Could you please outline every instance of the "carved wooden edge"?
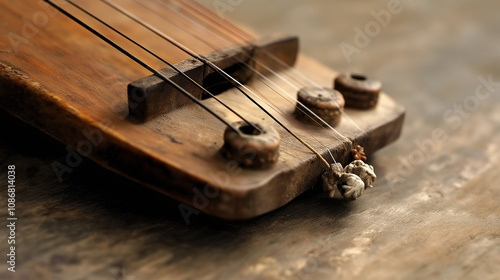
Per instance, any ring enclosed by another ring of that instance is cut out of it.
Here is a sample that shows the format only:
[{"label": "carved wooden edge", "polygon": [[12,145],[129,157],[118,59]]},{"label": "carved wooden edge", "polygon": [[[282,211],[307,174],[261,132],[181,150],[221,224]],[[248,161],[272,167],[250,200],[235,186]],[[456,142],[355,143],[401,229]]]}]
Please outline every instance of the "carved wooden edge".
[{"label": "carved wooden edge", "polygon": [[[203,211],[227,220],[239,220],[252,218],[276,210],[288,203],[299,195],[310,189],[316,185],[324,169],[323,164],[312,154],[311,159],[302,161],[301,165],[294,168],[295,170],[299,169],[303,172],[282,172],[263,185],[238,194],[232,191],[230,196],[226,193],[221,193],[216,197],[211,199],[210,202]],[[372,127],[363,133],[342,143],[338,143],[329,150],[339,162],[344,166],[351,161],[351,150],[357,145],[362,145],[366,150],[368,157],[378,150],[397,140],[401,134],[405,116],[405,109],[398,104],[394,104],[391,119],[376,127]],[[298,189],[288,187],[295,184],[294,181],[300,181],[302,187]],[[196,193],[193,193],[187,203],[193,204]],[[330,155],[328,151],[324,151],[321,156],[328,159]],[[382,93],[381,97],[384,103],[389,97]],[[225,205],[222,212],[218,205]],[[277,197],[282,199],[269,199],[269,197]]]},{"label": "carved wooden edge", "polygon": [[[160,160],[149,156],[113,133],[112,120],[103,120],[96,122],[90,119],[84,114],[79,114],[63,101],[21,71],[0,60],[0,108],[23,121],[44,132],[75,151],[82,139],[87,139],[85,132],[99,131],[103,134],[102,141],[98,146],[94,146],[92,152],[85,156],[103,167],[170,197],[180,200],[192,195],[189,190],[194,186],[199,186],[203,190],[204,183],[188,176],[181,177],[182,172],[172,167],[165,166]],[[165,184],[165,182],[171,182],[167,191],[156,186]],[[135,177],[131,174],[140,174]],[[134,161],[129,160],[134,157]]]},{"label": "carved wooden edge", "polygon": [[[77,114],[62,101],[38,83],[20,71],[0,61],[0,108],[49,135],[72,149],[76,151],[80,139],[87,139],[82,131],[93,131],[97,129],[104,134],[103,141],[86,157],[105,168],[152,189],[157,192],[172,198],[193,207],[193,196],[195,199],[197,191],[203,193],[206,188],[215,188],[194,177],[185,176],[181,170],[176,170],[173,166],[166,166],[158,158],[150,157],[113,134],[112,129],[103,122],[97,123]],[[202,211],[221,218],[230,219],[243,219],[259,215],[244,206],[250,202],[247,191],[228,190],[223,192]],[[219,208],[221,204],[228,204],[232,212],[227,212]]]},{"label": "carved wooden edge", "polygon": [[[253,68],[265,75],[270,74],[270,69],[262,65],[272,65],[275,72],[295,65],[298,54],[298,36],[274,36],[254,41],[245,46],[236,46],[227,48],[204,55],[206,59],[224,70],[241,83],[244,84],[254,76]],[[129,84],[127,92],[130,117],[143,122],[167,113],[194,102],[182,94],[162,79],[154,75],[150,75]],[[210,67],[195,59],[187,59],[174,66],[211,92],[217,94],[233,86]],[[204,92],[193,83],[184,77],[173,68],[169,67],[159,71],[172,81],[180,85],[196,98],[201,99],[208,98]]]},{"label": "carved wooden edge", "polygon": [[[152,157],[125,141],[103,122],[96,122],[84,114],[79,114],[55,95],[45,89],[20,71],[5,64],[0,61],[0,106],[6,111],[48,134],[76,151],[79,140],[85,139],[84,131],[100,130],[104,135],[103,142],[87,157],[106,168],[198,210],[223,219],[232,220],[239,220],[251,218],[264,214],[286,204],[299,194],[309,189],[317,180],[323,169],[322,164],[311,155],[311,159],[302,161],[302,165],[294,168],[303,169],[298,179],[299,173],[290,170],[282,172],[267,182],[245,190],[221,188],[208,184],[201,179],[194,176],[189,176],[172,166],[168,166],[158,158]],[[359,144],[365,147],[368,154],[396,140],[400,135],[404,117],[404,109],[391,101],[386,95],[382,94],[380,106],[385,106],[386,100],[392,107],[390,119],[377,127],[371,127],[364,133],[345,143],[338,143],[331,150],[337,160],[345,164],[349,160],[350,150],[354,145]],[[206,193],[207,188],[218,191],[217,195],[210,199],[209,203],[202,208],[196,208],[197,194]],[[302,187],[298,189],[289,186],[296,185],[295,181],[300,181]],[[268,199],[275,196],[281,199]],[[324,157],[328,155],[325,150]]]}]

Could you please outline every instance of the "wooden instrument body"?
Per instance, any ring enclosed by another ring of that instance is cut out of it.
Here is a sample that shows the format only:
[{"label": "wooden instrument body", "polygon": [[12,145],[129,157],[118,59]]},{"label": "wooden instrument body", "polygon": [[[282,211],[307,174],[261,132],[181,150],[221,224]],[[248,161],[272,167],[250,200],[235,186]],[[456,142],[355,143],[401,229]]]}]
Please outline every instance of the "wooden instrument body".
[{"label": "wooden instrument body", "polygon": [[[106,168],[128,177],[199,210],[225,219],[241,219],[253,217],[280,207],[313,185],[323,170],[321,163],[313,154],[269,119],[234,89],[219,95],[220,99],[252,120],[268,122],[277,128],[282,138],[281,155],[278,163],[269,169],[243,169],[223,158],[220,154],[225,126],[196,105],[190,105],[142,123],[131,122],[128,117],[127,85],[149,73],[70,20],[59,14],[41,1],[1,1],[0,6],[5,12],[0,28],[5,35],[0,42],[0,107],[62,142]],[[328,146],[337,160],[346,163],[352,144],[362,144],[369,154],[393,141],[400,135],[405,110],[383,93],[376,109],[367,111],[345,110],[361,130],[355,127],[347,118],[336,129],[352,141],[340,142],[331,131],[322,128],[304,125],[282,118],[285,124],[327,156],[326,147],[315,142],[303,128],[307,128],[320,142]],[[117,16],[111,19],[117,27],[123,27],[154,49],[169,61],[179,62],[189,57],[159,38],[154,38],[134,25],[128,25],[124,18]],[[311,77],[320,85],[331,86],[335,72],[300,54],[295,68]],[[61,179],[78,166],[77,157],[69,149],[65,162],[55,162],[53,167]],[[263,92],[270,92],[266,96],[275,103],[281,104],[284,112],[291,115],[295,104],[289,104],[255,79],[249,85]],[[212,99],[202,101],[231,120],[238,120]],[[268,76],[272,81],[295,94],[294,89],[276,77]],[[146,56],[140,58],[161,69],[165,66]],[[196,43],[196,53],[206,53],[212,50]],[[185,33],[171,29],[182,40],[192,40]],[[108,12],[96,6],[95,12],[104,15]],[[134,9],[132,2],[123,0],[123,5]],[[152,22],[163,23],[159,17],[149,17]],[[119,40],[109,32],[108,37]]]}]

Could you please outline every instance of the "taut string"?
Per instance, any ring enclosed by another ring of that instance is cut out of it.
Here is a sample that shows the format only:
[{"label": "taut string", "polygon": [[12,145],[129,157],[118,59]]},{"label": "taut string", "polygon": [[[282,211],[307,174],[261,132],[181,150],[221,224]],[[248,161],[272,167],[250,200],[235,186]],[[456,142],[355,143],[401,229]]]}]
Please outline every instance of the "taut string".
[{"label": "taut string", "polygon": [[[194,0],[185,0],[182,4],[194,8],[190,11],[193,11],[200,15],[200,19],[202,17],[206,18],[208,22],[212,22],[214,24],[211,26],[217,26],[225,30],[226,30],[234,36],[228,36],[228,38],[232,38],[235,36],[240,39],[246,44],[252,44],[251,42],[255,40],[254,37],[244,30],[238,27],[229,21],[222,18],[218,21],[207,15],[211,14],[209,9],[201,4]],[[312,79],[305,74],[298,70],[292,67],[291,71],[297,75],[295,76],[291,76],[293,80],[304,86],[297,78],[299,77],[303,80],[316,87],[320,87],[320,85]],[[267,51],[262,52],[282,67],[287,67],[286,63],[281,60],[271,53]],[[359,131],[365,134],[365,131],[359,127],[355,121],[346,113],[342,112],[350,121]],[[240,44],[238,40],[233,39],[233,42]],[[181,5],[182,9],[184,7]],[[191,10],[185,9],[187,11]]]},{"label": "taut string", "polygon": [[199,100],[191,94],[157,70],[128,51],[124,49],[124,48],[96,30],[51,0],[43,0],[61,13],[67,17],[74,21],[99,38],[144,68],[148,70],[154,74],[159,77],[172,86],[177,90],[189,98],[204,109],[236,132],[241,133],[238,129],[233,126],[232,124],[217,113],[209,108]]},{"label": "taut string", "polygon": [[[235,58],[231,58],[232,61],[245,66],[257,75],[259,80],[265,85],[292,105],[298,104],[297,109],[300,111],[318,125],[322,127],[327,127],[335,133],[333,136],[340,142],[344,142],[335,135],[337,135],[349,141],[349,139],[343,135],[298,100],[282,87],[278,85],[244,60]],[[279,111],[280,115],[297,124],[320,144],[326,148],[335,163],[336,161],[328,147],[313,135],[303,126],[298,122],[291,118],[290,118],[273,103],[263,95],[262,96],[268,103],[273,105]],[[298,91],[300,88],[296,86],[280,74],[261,62],[254,60],[249,54],[241,54],[263,67],[271,73]],[[187,32],[192,36],[214,50],[222,54],[226,54],[221,50],[224,45],[216,46],[207,40],[193,32]],[[178,15],[191,24],[202,28],[208,32],[212,32],[215,36],[215,32],[202,25],[198,22],[188,17],[182,13]],[[160,16],[157,10],[154,10],[141,1],[133,0],[151,12]],[[170,17],[166,18],[162,17],[165,20],[177,27],[182,29],[182,24],[176,22],[176,20]],[[173,7],[161,2],[164,7],[174,12],[178,12]],[[169,1],[174,2],[179,5],[176,1]],[[221,37],[219,34],[215,37]],[[223,42],[220,38],[219,42]]]},{"label": "taut string", "polygon": [[[233,77],[208,60],[194,52],[177,41],[145,22],[141,20],[134,15],[108,0],[100,0],[142,26],[146,28],[196,59],[202,62],[224,77],[233,84],[236,88],[265,113],[285,130],[320,158],[329,169],[329,163],[311,146],[287,127],[274,116],[266,110],[257,102],[249,96],[248,92],[261,100],[261,97],[242,84]],[[51,0],[44,0],[50,5],[69,18],[74,21],[99,38],[144,68],[148,70],[165,81],[222,122],[238,133],[242,133],[229,122],[217,113],[209,108],[199,100],[180,86],[171,80],[163,74],[124,48],[75,16]],[[166,63],[173,68],[176,68],[143,46],[91,14],[84,9],[74,3],[70,0],[65,1],[69,3],[94,19],[105,25],[125,38],[141,48],[145,51]],[[276,109],[271,106],[269,107],[279,113]],[[207,93],[212,96],[214,95],[207,91]],[[224,104],[218,100],[220,104]],[[228,106],[224,106],[229,110]],[[182,72],[175,69],[180,73]],[[190,81],[195,82],[191,79]]]},{"label": "taut string", "polygon": [[[330,164],[325,160],[323,156],[310,145],[279,120],[248,94],[253,95],[268,105],[270,105],[258,95],[212,62],[203,57],[181,43],[136,16],[113,2],[109,0],[99,0],[125,16],[154,33],[192,57],[208,66],[215,71],[220,74],[236,87],[235,88],[253,103],[262,111],[265,113],[287,132],[320,158],[325,165],[329,168]],[[277,113],[281,113],[272,106],[268,106]]]},{"label": "taut string", "polygon": [[[307,107],[284,89],[245,61],[241,59],[231,58],[232,61],[244,66],[253,72],[258,75],[258,79],[269,88],[292,105],[298,104],[297,109],[319,126],[328,128],[334,132],[335,139],[342,143],[344,142],[335,135],[338,135],[346,140],[350,140],[343,135]],[[280,110],[278,106],[261,94],[261,97],[265,99],[267,103],[275,107],[275,110],[279,111],[280,115],[299,126],[327,150],[334,162],[336,161],[329,148],[318,139],[311,133],[299,122],[292,118],[287,117],[286,113]],[[272,74],[276,76],[294,88],[298,91],[300,89],[281,75],[266,65],[255,60],[249,54],[241,54],[262,66]],[[216,46],[207,40],[193,32],[187,32],[192,36],[221,54],[226,54],[221,50],[224,45]],[[191,19],[182,13],[178,14],[186,21],[190,23],[198,26],[209,32],[216,33],[197,22]],[[169,18],[162,17],[167,21],[177,27],[182,29],[182,24],[177,22],[173,18],[167,17]],[[144,3],[137,0],[133,0],[151,12],[160,16],[157,11],[149,7]],[[164,7],[174,12],[178,12],[173,7],[161,2]],[[219,42],[223,42],[221,36],[216,36],[219,37]],[[254,89],[254,91],[259,92],[258,90]]]},{"label": "taut string", "polygon": [[[246,119],[233,109],[223,102],[213,94],[201,85],[179,69],[174,65],[168,61],[164,59],[146,47],[131,38],[125,34],[91,13],[79,5],[75,3],[71,0],[65,0],[69,3],[84,13],[113,31],[148,53],[161,61],[166,64],[177,72],[189,81],[199,88],[205,93],[209,95],[215,100],[223,106],[241,119],[254,129],[262,133],[262,130],[251,122]],[[238,130],[239,134],[241,132]]]}]

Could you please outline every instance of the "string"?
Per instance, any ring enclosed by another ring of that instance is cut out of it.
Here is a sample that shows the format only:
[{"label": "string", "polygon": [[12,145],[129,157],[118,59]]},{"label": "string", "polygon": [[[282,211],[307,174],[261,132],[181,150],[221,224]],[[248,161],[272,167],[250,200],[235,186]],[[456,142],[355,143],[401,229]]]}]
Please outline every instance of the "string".
[{"label": "string", "polygon": [[[319,152],[314,149],[311,145],[306,142],[286,126],[260,104],[251,97],[250,97],[249,93],[256,97],[268,105],[261,97],[213,63],[190,49],[174,39],[126,10],[113,2],[108,0],[99,0],[125,16],[154,33],[194,58],[202,62],[221,75],[234,85],[237,90],[239,91],[262,111],[268,115],[272,119],[286,131],[320,158],[323,163],[329,168],[330,165]],[[269,107],[278,113],[279,113],[274,107],[270,106]]]},{"label": "string", "polygon": [[[179,69],[174,65],[161,57],[125,34],[102,20],[71,0],[66,0],[67,2],[95,20],[99,22],[140,48],[161,61],[165,63],[189,81],[199,88],[205,93],[211,96],[215,100],[219,103],[237,116],[245,122],[254,129],[262,133],[262,130],[251,122],[247,120],[233,109],[223,102],[213,94],[206,89],[201,85]],[[241,132],[238,130],[236,131],[239,133]]]},{"label": "string", "polygon": [[[233,61],[245,66],[259,76],[259,80],[265,85],[284,99],[291,104],[296,105],[291,100],[295,102],[299,105],[297,109],[309,118],[315,123],[321,127],[325,126],[341,137],[348,140],[348,139],[306,106],[303,103],[296,99],[282,87],[278,85],[273,81],[253,67],[244,60],[233,58]],[[253,59],[254,58],[244,52],[243,55],[257,63],[285,82],[294,88],[298,91],[300,89],[281,75],[260,62]],[[220,47],[215,46],[203,38],[192,32],[191,31],[190,35],[222,54],[225,54]],[[304,130],[319,143],[325,147],[335,163],[336,161],[329,148],[307,130],[303,129]],[[187,21],[209,31],[209,29],[181,13],[180,15]],[[134,0],[136,2],[153,13],[158,14],[157,11],[153,10],[141,2]],[[169,17],[167,21],[179,28],[183,27],[178,23]],[[286,118],[286,114],[268,99],[265,99],[280,111],[279,113]],[[161,4],[170,10],[175,11],[172,6],[170,6],[162,2]],[[335,139],[340,142],[345,146],[341,139],[334,135]],[[284,97],[279,91],[285,94],[288,98]],[[294,123],[300,125],[299,121]]]},{"label": "string", "polygon": [[[297,100],[288,92],[249,64],[241,59],[230,59],[234,62],[237,62],[246,67],[258,75],[261,82],[292,105],[298,104],[297,109],[319,126],[326,126],[342,138],[349,140],[348,138],[343,135],[322,119],[315,113],[298,100]],[[292,118],[288,118],[284,112],[270,100],[263,95],[264,99],[275,107],[273,110],[277,111],[282,116],[293,122],[298,126],[316,141],[325,148],[335,164],[337,162],[330,149],[310,132],[299,122]],[[297,90],[300,89],[294,85],[275,71],[258,61],[255,61],[264,67],[273,74],[293,87]],[[224,54],[220,47],[216,47],[208,41],[193,33],[189,34],[222,54]],[[146,6],[141,2],[134,0],[139,4],[153,13],[157,14],[157,12]],[[347,143],[344,142],[335,135],[332,136],[346,148]],[[175,20],[168,21],[177,27],[181,28],[180,24],[176,24]],[[174,11],[173,7],[168,5],[165,3],[161,3],[167,8]],[[277,88],[290,98],[288,99],[275,89]],[[242,54],[250,59],[253,59],[249,54]],[[191,22],[199,25],[197,22],[190,20]],[[294,103],[289,99],[293,99]]]},{"label": "string", "polygon": [[[135,56],[124,48],[96,30],[57,4],[56,4],[50,0],[45,0],[47,3],[67,17],[74,21],[99,38],[144,68],[150,71],[154,74],[158,76],[166,82],[172,85],[176,89],[191,99],[197,104],[199,105],[218,119],[237,132],[242,133],[226,120],[215,112],[211,110],[204,104],[160,72]],[[254,100],[249,97],[246,93],[244,93],[248,98],[267,114],[283,128],[305,146],[318,156],[329,169],[330,165],[316,150],[285,126],[277,119]],[[222,74],[226,75],[229,79],[233,80],[237,83],[240,83],[209,61],[204,60],[205,65],[211,65],[217,71]],[[188,53],[193,52],[187,48],[182,50]],[[174,46],[180,45],[180,43],[173,41]],[[71,0],[65,0],[68,2],[71,4]],[[162,37],[167,37],[164,33]],[[194,57],[199,59],[197,55]],[[243,87],[245,86],[239,84]]]},{"label": "string", "polygon": [[209,108],[199,100],[191,94],[170,79],[160,72],[125,49],[90,26],[79,19],[51,0],[43,0],[54,8],[67,17],[74,21],[99,38],[144,68],[148,70],[172,86],[177,90],[189,98],[204,109],[236,132],[242,133],[236,128],[229,122],[217,113]]},{"label": "string", "polygon": [[[213,22],[220,27],[230,32],[238,37],[244,41],[244,43],[252,45],[251,41],[255,40],[255,38],[243,29],[239,28],[229,21],[222,18],[218,18],[225,24],[220,23],[207,15],[211,14],[209,9],[194,0],[186,0],[183,4],[191,6],[195,12],[207,19],[208,21]],[[291,71],[299,76],[310,84],[316,87],[320,87],[320,85],[309,77],[297,69],[293,68],[292,67]],[[265,50],[262,52],[282,67],[287,67],[288,65],[280,59],[273,54]],[[356,122],[346,113],[342,112],[343,115],[347,117],[352,124],[363,134],[367,133],[358,126]],[[239,41],[234,40],[235,43]],[[294,80],[298,82],[295,78]],[[203,10],[204,12],[200,11]]]},{"label": "string", "polygon": [[[320,126],[324,126],[320,122],[322,123],[340,136],[346,139],[348,139],[340,133],[329,124],[322,119],[315,113],[308,108],[301,102],[297,100],[282,87],[277,84],[242,59],[232,59],[233,61],[245,66],[259,76],[259,80],[269,88],[292,105],[295,104],[289,99],[291,99],[299,105],[297,109],[313,121]],[[333,161],[336,162],[335,158],[329,148],[318,139],[296,120],[288,118],[289,121],[293,121],[296,125],[300,127],[310,136],[326,149]],[[191,32],[190,35],[222,54],[224,54],[221,47],[217,47],[212,44],[203,38]],[[268,71],[281,79],[297,90],[299,89],[275,71],[269,68],[265,65],[259,62],[254,60],[256,62],[267,69]],[[192,24],[195,24],[209,31],[209,29],[192,20],[180,13],[184,20],[188,21]],[[264,97],[268,103],[270,103],[278,110],[280,114],[286,118],[286,114],[276,106],[273,102],[268,99]],[[141,2],[134,0],[139,4],[150,11],[157,14],[157,12],[146,6]],[[161,3],[164,7],[173,11],[177,12],[173,7],[162,2]],[[182,26],[174,20],[170,20],[169,22],[179,28]],[[275,89],[277,88],[290,98],[288,99]],[[340,142],[345,146],[346,144],[341,141],[338,137],[334,135],[335,139]],[[249,55],[243,52],[243,55],[250,59],[254,59]],[[184,8],[175,1],[170,1],[176,3],[180,8]],[[271,84],[275,87],[273,88],[270,84]]]}]

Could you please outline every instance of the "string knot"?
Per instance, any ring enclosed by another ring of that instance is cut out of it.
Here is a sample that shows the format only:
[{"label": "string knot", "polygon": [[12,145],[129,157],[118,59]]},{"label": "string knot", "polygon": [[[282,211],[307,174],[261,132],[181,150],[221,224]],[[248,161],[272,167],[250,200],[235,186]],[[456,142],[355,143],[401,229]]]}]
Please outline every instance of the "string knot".
[{"label": "string knot", "polygon": [[344,168],[340,163],[331,164],[330,168],[322,174],[324,192],[327,192],[330,198],[335,198],[336,192],[338,190],[343,198],[347,200],[354,200],[358,199],[366,188],[371,188],[376,176],[373,166],[367,164],[360,160],[355,160]]}]

